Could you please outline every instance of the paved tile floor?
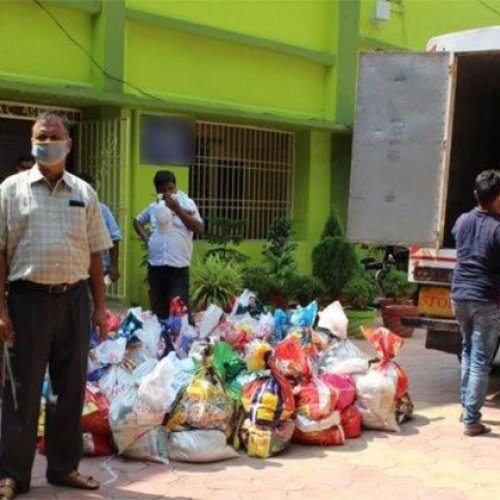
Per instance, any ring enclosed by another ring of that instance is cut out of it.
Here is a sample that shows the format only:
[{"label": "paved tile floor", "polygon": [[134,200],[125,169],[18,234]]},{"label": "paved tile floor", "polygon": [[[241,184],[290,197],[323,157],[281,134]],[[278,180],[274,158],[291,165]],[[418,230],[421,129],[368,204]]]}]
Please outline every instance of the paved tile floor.
[{"label": "paved tile floor", "polygon": [[[81,494],[73,490],[48,487],[44,479],[45,458],[38,456],[35,461],[33,487],[31,493],[20,498],[89,498],[132,498],[142,500],[161,498],[198,499],[252,499],[261,500],[314,498],[319,499],[392,498],[413,499],[491,499],[500,498],[500,369],[492,377],[484,419],[494,428],[490,436],[467,438],[462,436],[458,418],[461,410],[457,402],[459,370],[455,356],[425,349],[423,332],[419,331],[402,350],[398,359],[409,371],[411,392],[416,407],[414,420],[404,425],[400,434],[365,431],[360,439],[348,441],[344,447],[326,448],[305,447],[294,445],[284,455],[266,460],[249,459],[243,452],[239,458],[225,462],[204,465],[173,463],[169,466],[111,458],[103,469],[103,459],[85,459],[80,469],[102,481],[104,485],[97,493]],[[360,340],[359,345],[369,353],[370,345]]]}]

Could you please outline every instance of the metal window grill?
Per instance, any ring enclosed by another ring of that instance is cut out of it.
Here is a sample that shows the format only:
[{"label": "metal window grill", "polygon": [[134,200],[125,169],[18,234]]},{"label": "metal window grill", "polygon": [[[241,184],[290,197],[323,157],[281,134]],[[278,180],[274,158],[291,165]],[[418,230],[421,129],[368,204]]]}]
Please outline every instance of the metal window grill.
[{"label": "metal window grill", "polygon": [[254,240],[265,239],[269,225],[275,218],[290,217],[292,210],[292,195],[294,160],[294,133],[258,128],[207,122],[196,122],[196,154],[195,163],[190,172],[190,194],[197,204],[206,223],[206,230],[210,231],[210,219],[223,217],[233,220],[243,220],[242,233],[246,239]]}]

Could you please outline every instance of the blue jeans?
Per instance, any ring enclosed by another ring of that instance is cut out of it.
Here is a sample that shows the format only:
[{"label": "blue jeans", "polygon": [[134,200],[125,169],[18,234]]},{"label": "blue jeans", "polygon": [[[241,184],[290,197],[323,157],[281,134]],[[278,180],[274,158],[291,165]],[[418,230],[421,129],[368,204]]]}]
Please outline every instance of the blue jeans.
[{"label": "blue jeans", "polygon": [[500,308],[496,303],[476,301],[453,301],[453,306],[462,335],[461,386],[461,403],[464,410],[462,422],[466,425],[473,425],[481,420],[481,409],[484,404],[487,392],[489,374],[499,338],[499,330]]}]

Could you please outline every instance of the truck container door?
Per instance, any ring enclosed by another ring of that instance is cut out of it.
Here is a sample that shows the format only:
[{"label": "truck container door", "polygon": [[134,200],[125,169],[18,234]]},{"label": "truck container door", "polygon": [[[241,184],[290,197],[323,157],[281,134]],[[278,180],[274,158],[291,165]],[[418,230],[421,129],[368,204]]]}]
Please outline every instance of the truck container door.
[{"label": "truck container door", "polygon": [[361,55],[359,73],[356,118],[354,130],[347,234],[350,241],[382,245],[413,245],[436,248],[442,247],[449,164],[450,141],[455,82],[455,61],[452,53],[402,53],[378,52]]}]

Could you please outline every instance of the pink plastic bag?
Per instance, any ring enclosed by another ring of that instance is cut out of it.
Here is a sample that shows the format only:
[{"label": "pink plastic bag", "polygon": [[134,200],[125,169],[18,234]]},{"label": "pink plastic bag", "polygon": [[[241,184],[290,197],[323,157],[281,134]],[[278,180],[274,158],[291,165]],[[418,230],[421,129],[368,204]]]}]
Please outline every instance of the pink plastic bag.
[{"label": "pink plastic bag", "polygon": [[356,392],[354,384],[351,377],[343,375],[325,373],[320,376],[321,380],[327,384],[330,388],[335,389],[338,393],[338,398],[336,408],[341,411],[350,406],[351,406],[356,398]]}]

